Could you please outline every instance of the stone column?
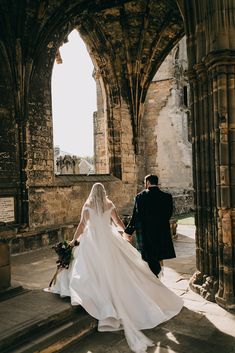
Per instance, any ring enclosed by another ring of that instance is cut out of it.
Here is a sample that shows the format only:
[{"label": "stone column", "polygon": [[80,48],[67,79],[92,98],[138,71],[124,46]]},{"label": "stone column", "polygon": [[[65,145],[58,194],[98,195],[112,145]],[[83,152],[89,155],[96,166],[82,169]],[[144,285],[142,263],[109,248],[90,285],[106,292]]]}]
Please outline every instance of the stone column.
[{"label": "stone column", "polygon": [[214,128],[215,134],[215,156],[216,178],[216,189],[218,217],[217,219],[218,225],[218,260],[219,282],[219,289],[215,297],[217,302],[221,305],[227,308],[235,308],[235,251],[234,253],[235,243],[234,235],[235,233],[235,161],[234,157],[235,135],[235,51],[223,50],[207,57],[205,61],[212,81],[213,97]]},{"label": "stone column", "polygon": [[229,0],[220,1],[198,0],[191,2],[184,0],[177,0],[178,4],[184,17],[187,40],[189,70],[192,77],[191,82],[193,138],[193,157],[194,181],[196,208],[196,227],[197,267],[198,271],[191,280],[191,287],[210,300],[215,300],[222,306],[226,308],[235,308],[235,273],[234,268],[235,258],[234,245],[235,223],[234,219],[235,207],[235,167],[234,152],[235,126],[235,40],[235,19],[234,2]]},{"label": "stone column", "polygon": [[121,150],[122,172],[122,181],[131,185],[136,185],[137,175],[138,154],[135,154],[133,140],[133,133],[129,108],[127,103],[122,99],[121,104],[120,110],[121,122]]},{"label": "stone column", "polygon": [[109,174],[108,156],[107,135],[107,115],[105,111],[105,97],[104,87],[100,71],[96,69],[93,74],[96,83],[97,103],[97,111],[93,115],[94,137],[94,158],[95,174]]},{"label": "stone column", "polygon": [[193,277],[190,283],[192,288],[209,300],[216,300],[221,305],[227,308],[235,308],[234,265],[235,260],[233,250],[235,242],[233,238],[235,221],[234,164],[233,152],[235,136],[235,54],[227,52],[209,54],[203,63],[194,66],[195,70],[191,74],[190,80],[191,84],[192,100],[193,165],[196,209],[196,244],[197,266],[198,271]]},{"label": "stone column", "polygon": [[195,195],[196,213],[195,219],[196,227],[196,251],[197,267],[198,271],[193,278],[190,285],[208,300],[213,300],[217,289],[216,270],[217,248],[216,223],[215,192],[215,174],[214,151],[213,116],[211,108],[211,97],[210,82],[207,76],[206,68],[204,64],[198,64],[190,74],[192,105],[192,137],[193,159],[193,171]]}]

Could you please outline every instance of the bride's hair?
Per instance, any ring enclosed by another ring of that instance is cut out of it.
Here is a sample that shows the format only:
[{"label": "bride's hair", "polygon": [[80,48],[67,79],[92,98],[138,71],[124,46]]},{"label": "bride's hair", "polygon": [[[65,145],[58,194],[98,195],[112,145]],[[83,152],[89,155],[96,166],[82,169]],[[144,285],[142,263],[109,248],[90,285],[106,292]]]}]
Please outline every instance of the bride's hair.
[{"label": "bride's hair", "polygon": [[92,208],[96,210],[97,213],[104,213],[108,208],[108,200],[105,188],[104,188],[103,184],[99,183],[96,183],[93,185],[87,200],[87,204]]}]

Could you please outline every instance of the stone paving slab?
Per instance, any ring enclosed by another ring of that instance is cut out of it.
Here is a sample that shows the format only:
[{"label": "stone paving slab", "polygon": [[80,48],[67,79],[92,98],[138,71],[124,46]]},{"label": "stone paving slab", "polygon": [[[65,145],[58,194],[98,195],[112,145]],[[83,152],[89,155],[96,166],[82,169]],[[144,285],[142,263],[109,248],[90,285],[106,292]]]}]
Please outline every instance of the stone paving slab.
[{"label": "stone paving slab", "polygon": [[11,265],[12,281],[21,285],[25,288],[30,289],[40,289],[48,287],[50,281],[52,277],[56,270],[56,262],[57,256],[54,250],[50,247],[43,247],[45,248],[35,250],[20,254],[11,256]]}]

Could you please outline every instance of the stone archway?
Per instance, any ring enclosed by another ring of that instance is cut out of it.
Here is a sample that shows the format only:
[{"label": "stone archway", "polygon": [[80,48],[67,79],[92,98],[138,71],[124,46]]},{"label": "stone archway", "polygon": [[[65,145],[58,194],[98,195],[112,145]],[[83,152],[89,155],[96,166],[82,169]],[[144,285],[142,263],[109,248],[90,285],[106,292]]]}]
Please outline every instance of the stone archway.
[{"label": "stone archway", "polygon": [[[107,7],[101,5],[94,8],[72,5],[67,12],[64,8],[55,9],[56,16],[48,19],[47,31],[43,28],[40,40],[35,46],[34,51],[35,57],[29,69],[29,75],[27,102],[27,109],[25,125],[26,132],[24,156],[27,156],[25,165],[27,184],[25,188],[37,186],[54,185],[51,107],[51,87],[50,76],[55,56],[60,45],[73,28],[77,28],[86,44],[102,83],[107,124],[107,150],[110,173],[117,177],[132,190],[136,188],[136,157],[139,152],[138,144],[140,123],[143,112],[143,107],[148,87],[156,70],[169,51],[183,34],[183,27],[181,18],[176,5],[172,3],[170,8],[163,0],[156,5],[155,1],[135,3],[134,8],[132,3],[128,1],[118,5],[114,4]],[[41,7],[41,16],[43,16],[46,9]],[[30,220],[34,218],[31,211]],[[133,33],[131,40],[129,33]],[[133,197],[133,191],[129,198]],[[29,204],[33,201],[29,198]]]},{"label": "stone archway", "polygon": [[[13,4],[5,0],[0,3],[0,59],[2,64],[0,70],[1,85],[0,92],[3,98],[1,105],[2,136],[1,140],[2,148],[0,164],[0,196],[14,197],[15,205],[14,221],[6,228],[5,222],[0,228],[1,235],[14,238],[20,227],[26,234],[33,223],[36,236],[41,225],[51,228],[61,222],[73,223],[76,219],[74,212],[63,216],[52,213],[52,202],[47,195],[66,204],[64,198],[71,194],[65,180],[58,182],[54,175],[50,92],[50,74],[57,49],[66,36],[76,26],[90,49],[90,53],[102,78],[106,100],[107,128],[107,146],[110,172],[118,178],[111,181],[125,194],[122,198],[117,194],[118,203],[123,210],[129,205],[136,190],[136,177],[138,165],[140,123],[143,115],[143,108],[148,88],[154,74],[170,50],[186,31],[192,99],[193,152],[194,182],[197,210],[197,267],[199,271],[192,285],[204,294],[203,290],[213,296],[217,290],[216,299],[220,305],[230,308],[235,306],[234,269],[234,155],[234,49],[234,3],[227,0],[222,2],[174,0],[149,0],[95,1],[73,0],[68,3],[61,0],[53,1],[17,2]],[[73,188],[79,196],[83,189],[74,182]],[[35,219],[42,205],[45,209],[43,217]]]}]

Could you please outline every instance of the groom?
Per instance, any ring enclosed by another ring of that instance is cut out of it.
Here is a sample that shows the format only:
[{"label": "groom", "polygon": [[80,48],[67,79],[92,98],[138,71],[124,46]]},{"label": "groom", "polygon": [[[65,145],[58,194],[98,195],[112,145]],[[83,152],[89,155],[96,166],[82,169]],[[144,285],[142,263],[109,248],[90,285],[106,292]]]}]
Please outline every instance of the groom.
[{"label": "groom", "polygon": [[146,176],[144,181],[145,185],[145,189],[136,196],[132,217],[129,223],[125,229],[125,233],[130,239],[134,231],[136,231],[137,248],[140,252],[143,258],[148,264],[153,273],[157,276],[161,270],[161,260],[166,259],[174,258],[176,257],[172,240],[169,221],[172,215],[173,209],[173,202],[171,194],[161,191],[158,186],[158,176],[150,174]]}]

